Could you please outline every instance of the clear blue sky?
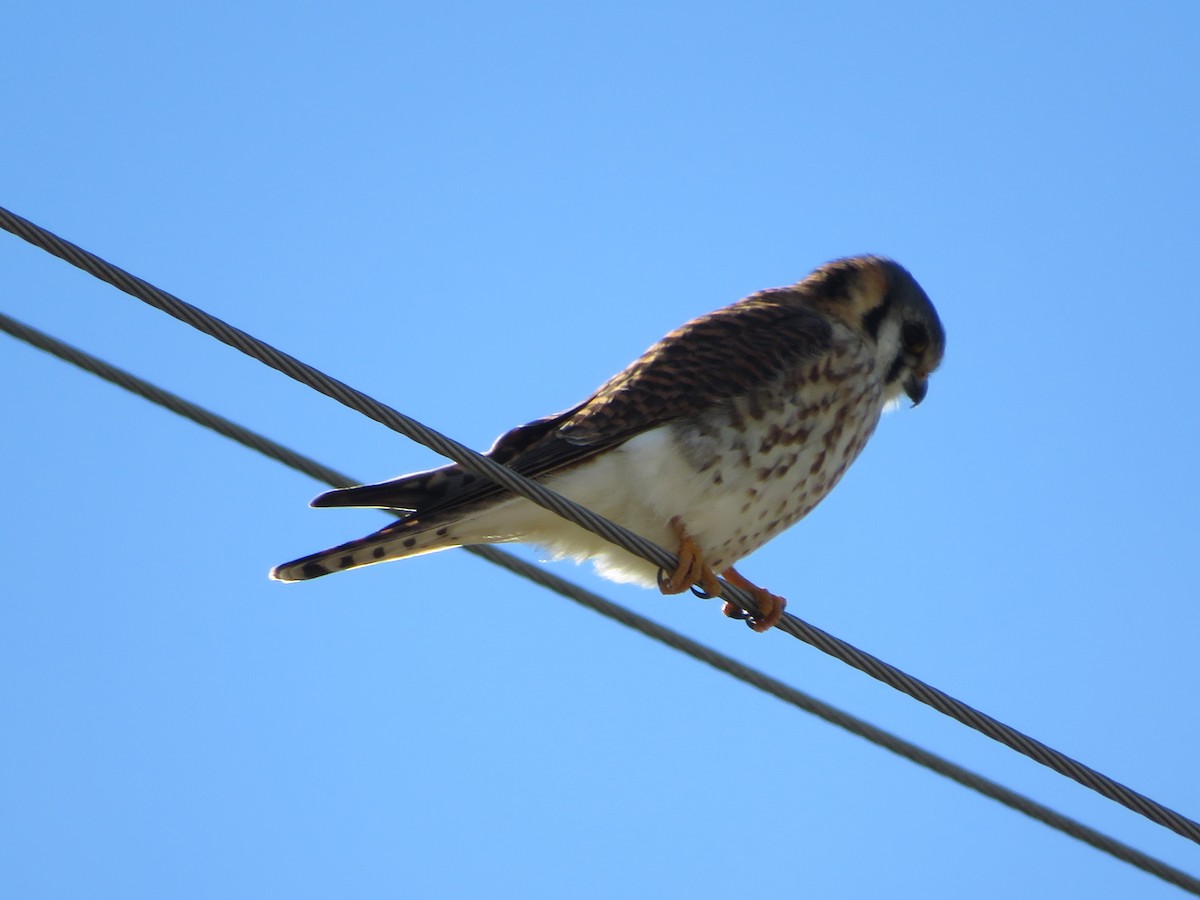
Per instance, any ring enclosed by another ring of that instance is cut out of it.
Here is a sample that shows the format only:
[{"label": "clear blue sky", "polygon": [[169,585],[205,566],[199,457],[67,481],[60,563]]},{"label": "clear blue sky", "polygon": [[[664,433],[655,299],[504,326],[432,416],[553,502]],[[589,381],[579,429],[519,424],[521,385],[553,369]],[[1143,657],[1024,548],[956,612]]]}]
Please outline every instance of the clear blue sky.
[{"label": "clear blue sky", "polygon": [[[204,4],[114,3],[15,6],[5,14],[0,203],[467,443],[482,448],[506,428],[575,403],[675,324],[760,288],[792,282],[826,259],[866,251],[895,256],[921,280],[946,322],[949,353],[922,407],[888,415],[861,460],[815,514],[743,563],[745,574],[790,598],[792,611],[1192,816],[1200,816],[1196,439],[1200,8],[1193,3],[819,4]],[[12,897],[1089,897],[1181,897],[1175,889],[457,551],[291,586],[267,581],[269,566],[382,525],[378,513],[305,508],[320,485],[1,336],[4,579],[0,607],[0,877]],[[430,453],[9,236],[0,235],[1,309],[367,481],[439,463]],[[716,604],[610,585],[563,563],[557,572],[1184,868],[1200,873],[1200,849],[777,632],[761,638],[719,616]]]}]

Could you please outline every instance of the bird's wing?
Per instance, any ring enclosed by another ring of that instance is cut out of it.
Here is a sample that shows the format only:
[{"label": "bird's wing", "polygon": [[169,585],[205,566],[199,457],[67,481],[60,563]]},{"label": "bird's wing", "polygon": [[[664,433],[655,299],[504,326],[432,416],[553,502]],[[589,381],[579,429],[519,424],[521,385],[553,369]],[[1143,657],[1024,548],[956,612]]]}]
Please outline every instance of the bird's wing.
[{"label": "bird's wing", "polygon": [[[695,414],[764,385],[829,349],[833,335],[827,318],[802,303],[795,288],[781,288],[761,292],[689,322],[667,335],[590,397],[553,435],[579,447],[603,449],[619,444],[641,432]],[[527,455],[536,454],[542,447],[534,444]],[[519,455],[513,465],[523,462],[526,454]]]},{"label": "bird's wing", "polygon": [[[485,488],[496,488],[494,484],[455,464],[430,470],[409,474],[393,480],[333,490],[318,496],[309,504],[314,507],[371,507],[425,512],[457,504],[465,499],[472,500]],[[561,425],[581,408],[582,404],[563,412],[537,420],[511,430],[502,436],[486,454],[496,461],[505,464]],[[497,493],[498,489],[482,493]]]},{"label": "bird's wing", "polygon": [[[792,288],[764,291],[694,320],[667,335],[583,403],[567,411],[515,428],[499,438],[487,455],[528,477],[537,477],[578,464],[641,433],[696,414],[763,385],[828,350],[833,337],[827,318],[802,304]],[[331,492],[312,501],[317,506],[381,506],[414,510],[420,518],[452,511],[504,494],[506,490],[455,465],[384,483]]]}]

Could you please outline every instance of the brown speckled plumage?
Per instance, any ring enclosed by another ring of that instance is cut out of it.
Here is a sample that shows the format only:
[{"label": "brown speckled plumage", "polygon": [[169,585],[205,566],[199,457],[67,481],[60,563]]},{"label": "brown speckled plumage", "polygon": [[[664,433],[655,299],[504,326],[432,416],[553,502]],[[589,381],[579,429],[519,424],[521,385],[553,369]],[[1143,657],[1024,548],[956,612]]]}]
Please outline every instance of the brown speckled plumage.
[{"label": "brown speckled plumage", "polygon": [[[884,405],[904,391],[917,403],[924,397],[927,377],[942,359],[945,336],[936,313],[916,281],[896,263],[876,257],[858,257],[827,264],[794,286],[766,290],[691,321],[667,335],[578,406],[509,431],[488,451],[492,458],[548,485],[671,549],[688,550],[695,575],[711,585],[712,570],[733,573],[732,564],[809,512],[834,486],[870,437]],[[647,580],[647,565],[454,465],[388,482],[326,493],[313,506],[377,506],[414,512],[374,535],[278,567],[272,574],[282,580],[301,580],[364,564],[482,541],[533,540],[565,556],[598,557],[610,576]],[[676,572],[671,587],[687,579]]]}]

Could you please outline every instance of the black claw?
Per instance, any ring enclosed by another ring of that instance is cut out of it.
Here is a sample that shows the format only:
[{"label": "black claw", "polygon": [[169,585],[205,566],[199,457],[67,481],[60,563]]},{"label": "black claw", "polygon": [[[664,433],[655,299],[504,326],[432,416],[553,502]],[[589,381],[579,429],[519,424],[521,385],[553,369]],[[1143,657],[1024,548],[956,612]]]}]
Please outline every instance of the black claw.
[{"label": "black claw", "polygon": [[718,595],[715,595],[708,593],[696,585],[692,585],[690,588],[691,592],[697,597],[701,599],[713,599]]}]

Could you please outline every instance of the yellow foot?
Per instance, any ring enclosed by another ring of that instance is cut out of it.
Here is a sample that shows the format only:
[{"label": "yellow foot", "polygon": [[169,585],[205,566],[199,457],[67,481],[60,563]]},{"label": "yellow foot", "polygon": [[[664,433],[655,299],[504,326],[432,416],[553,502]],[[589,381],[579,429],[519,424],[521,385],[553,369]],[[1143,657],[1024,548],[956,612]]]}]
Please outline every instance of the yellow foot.
[{"label": "yellow foot", "polygon": [[668,576],[662,569],[659,573],[658,585],[662,594],[675,594],[680,593],[698,584],[705,593],[711,596],[720,596],[721,585],[714,573],[703,560],[700,549],[688,534],[680,517],[676,516],[669,521],[679,540],[678,565],[674,572]]},{"label": "yellow foot", "polygon": [[777,625],[783,615],[786,605],[785,599],[751,583],[737,572],[732,566],[722,573],[722,577],[730,584],[745,590],[753,596],[761,613],[756,617],[748,617],[744,611],[727,600],[722,611],[728,617],[746,619],[750,627],[755,631],[761,633],[769,630]]}]

